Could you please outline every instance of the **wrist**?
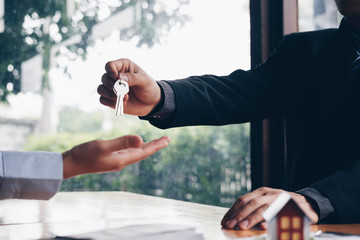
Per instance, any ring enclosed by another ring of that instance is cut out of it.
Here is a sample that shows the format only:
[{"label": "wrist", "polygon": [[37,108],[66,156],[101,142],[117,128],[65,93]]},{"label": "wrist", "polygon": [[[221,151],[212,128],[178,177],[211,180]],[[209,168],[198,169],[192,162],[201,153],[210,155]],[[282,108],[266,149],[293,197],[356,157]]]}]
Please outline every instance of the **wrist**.
[{"label": "wrist", "polygon": [[175,95],[173,90],[171,86],[168,82],[164,81],[158,81],[157,83],[161,91],[160,97],[161,96],[160,100],[157,104],[152,110],[151,112],[144,116],[140,116],[140,119],[149,120],[169,120],[175,111]]},{"label": "wrist", "polygon": [[72,166],[71,168],[71,150],[69,150],[62,153],[63,163],[63,179],[68,179],[75,176],[76,174],[72,172],[74,170]]},{"label": "wrist", "polygon": [[162,109],[164,105],[164,94],[163,90],[159,85],[160,91],[160,99],[156,105],[155,103],[155,105],[151,111],[145,116],[150,116],[154,115]]}]

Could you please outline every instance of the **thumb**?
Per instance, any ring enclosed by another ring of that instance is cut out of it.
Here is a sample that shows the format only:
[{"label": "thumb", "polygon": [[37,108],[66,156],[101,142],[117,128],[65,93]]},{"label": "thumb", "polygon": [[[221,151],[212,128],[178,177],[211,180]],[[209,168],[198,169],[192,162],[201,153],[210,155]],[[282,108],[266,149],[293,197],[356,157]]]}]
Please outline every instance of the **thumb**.
[{"label": "thumb", "polygon": [[150,76],[143,72],[133,73],[128,72],[126,73],[119,73],[119,78],[123,81],[129,82],[127,83],[129,84],[127,85],[135,87],[134,86],[141,88],[145,88],[149,86],[153,86],[151,85],[157,82],[156,81],[150,77]]}]

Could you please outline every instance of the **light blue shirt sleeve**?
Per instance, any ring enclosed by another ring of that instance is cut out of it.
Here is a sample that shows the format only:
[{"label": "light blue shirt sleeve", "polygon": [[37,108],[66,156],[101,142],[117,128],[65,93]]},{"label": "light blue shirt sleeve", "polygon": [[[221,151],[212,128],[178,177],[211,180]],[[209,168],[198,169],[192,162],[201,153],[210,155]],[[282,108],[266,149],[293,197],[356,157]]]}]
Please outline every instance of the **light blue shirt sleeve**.
[{"label": "light blue shirt sleeve", "polygon": [[21,199],[32,199],[47,200],[54,196],[58,191],[61,185],[63,176],[63,161],[61,153],[45,152],[27,152],[5,151],[0,151],[0,199],[18,198]]}]

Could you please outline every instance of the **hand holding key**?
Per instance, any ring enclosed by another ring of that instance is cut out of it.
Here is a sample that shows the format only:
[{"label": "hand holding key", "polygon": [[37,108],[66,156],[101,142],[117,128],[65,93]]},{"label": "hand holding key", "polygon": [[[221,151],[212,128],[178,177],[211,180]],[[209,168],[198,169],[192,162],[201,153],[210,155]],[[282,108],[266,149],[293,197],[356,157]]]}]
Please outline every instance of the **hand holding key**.
[{"label": "hand holding key", "polygon": [[[102,83],[97,90],[100,95],[100,101],[103,105],[115,108],[117,100],[122,101],[125,108],[125,113],[137,116],[144,116],[151,112],[156,105],[161,101],[161,92],[160,88],[154,79],[153,79],[143,70],[133,62],[127,59],[121,59],[109,62],[105,65],[106,72],[102,77]],[[117,98],[119,97],[114,92],[114,84],[119,78],[119,73],[121,73],[121,82],[127,81],[129,88],[129,92],[125,94],[123,100]]]},{"label": "hand holding key", "polygon": [[120,78],[120,73],[119,76],[120,79],[115,82],[113,89],[114,93],[118,96],[117,97],[115,108],[115,114],[116,116],[123,115],[124,113],[124,100],[125,94],[127,94],[129,92],[129,88],[128,83]]}]

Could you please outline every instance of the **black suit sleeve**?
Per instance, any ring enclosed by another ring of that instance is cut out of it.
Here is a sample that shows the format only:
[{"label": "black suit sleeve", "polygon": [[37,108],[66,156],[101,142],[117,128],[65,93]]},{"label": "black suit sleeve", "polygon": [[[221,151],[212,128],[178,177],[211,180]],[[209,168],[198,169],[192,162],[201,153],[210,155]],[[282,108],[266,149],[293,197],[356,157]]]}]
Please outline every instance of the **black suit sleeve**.
[{"label": "black suit sleeve", "polygon": [[247,71],[241,70],[237,70],[226,76],[205,75],[201,76],[192,76],[185,79],[180,79],[172,81],[165,81],[170,85],[174,92],[175,98],[175,111],[170,119],[163,121],[151,121],[152,124],[160,128],[166,128],[195,125],[221,125],[248,122],[254,120],[262,119],[274,114],[279,113],[284,106],[284,96],[286,86],[283,75],[285,74],[283,61],[285,52],[281,46],[268,60],[266,63],[252,70]]},{"label": "black suit sleeve", "polygon": [[360,221],[360,166],[360,161],[358,161],[346,168],[331,175],[325,179],[321,180],[311,186],[317,189],[329,198],[333,205],[338,216],[338,221],[341,223],[352,223]]},{"label": "black suit sleeve", "polygon": [[318,215],[319,219],[317,223],[329,223],[336,222],[337,218],[336,213],[332,204],[329,198],[316,189],[312,187],[307,187],[296,192],[306,197],[307,201],[311,204],[314,210]]}]

